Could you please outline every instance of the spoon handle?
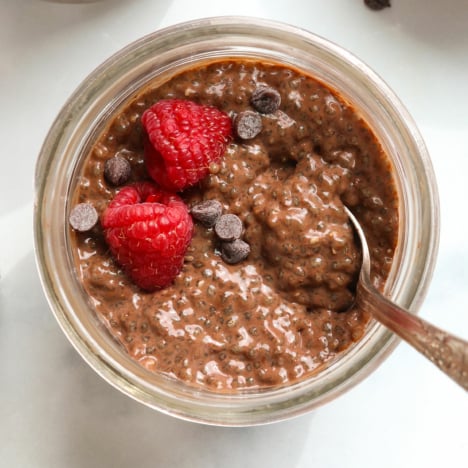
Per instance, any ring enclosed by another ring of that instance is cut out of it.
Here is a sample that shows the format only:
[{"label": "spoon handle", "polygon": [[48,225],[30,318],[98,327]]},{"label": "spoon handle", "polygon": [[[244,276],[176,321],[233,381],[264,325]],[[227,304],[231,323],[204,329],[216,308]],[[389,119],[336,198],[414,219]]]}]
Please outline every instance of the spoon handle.
[{"label": "spoon handle", "polygon": [[376,319],[416,349],[432,362],[441,370],[461,386],[468,391],[468,342],[446,332],[390,302],[372,287],[360,281],[358,285],[357,299],[365,309],[370,311]]}]

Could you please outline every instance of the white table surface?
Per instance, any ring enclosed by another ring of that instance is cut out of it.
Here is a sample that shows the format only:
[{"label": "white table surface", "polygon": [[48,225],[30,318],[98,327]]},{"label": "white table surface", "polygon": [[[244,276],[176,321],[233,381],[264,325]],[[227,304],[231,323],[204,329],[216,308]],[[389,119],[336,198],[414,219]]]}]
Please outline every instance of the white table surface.
[{"label": "white table surface", "polygon": [[0,419],[0,467],[264,467],[412,467],[468,467],[468,395],[405,344],[401,344],[373,375],[338,399],[312,413],[284,422],[253,428],[215,428],[182,421],[160,414],[129,399],[107,384],[84,363],[61,332],[44,299],[34,261],[32,227],[33,174],[36,157],[48,129],[61,106],[81,80],[112,53],[146,33],[181,21],[206,16],[234,14],[258,16],[284,21],[311,30],[351,50],[377,71],[401,97],[418,124],[430,151],[439,184],[442,219],[440,251],[434,279],[420,314],[437,324],[468,339],[468,213],[466,192],[468,185],[468,0],[392,0],[392,8],[376,13],[365,8],[360,0],[237,0],[228,2],[209,0],[109,0],[83,5],[66,5],[34,0],[0,0]]}]

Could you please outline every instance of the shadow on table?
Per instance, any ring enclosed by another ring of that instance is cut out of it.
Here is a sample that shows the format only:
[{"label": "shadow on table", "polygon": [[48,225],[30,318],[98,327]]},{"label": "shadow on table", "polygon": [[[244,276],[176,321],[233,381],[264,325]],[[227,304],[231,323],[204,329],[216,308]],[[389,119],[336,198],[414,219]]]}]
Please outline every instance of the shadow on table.
[{"label": "shadow on table", "polygon": [[397,27],[401,28],[404,32],[418,37],[424,41],[430,43],[437,48],[443,49],[449,47],[460,48],[465,52],[468,45],[468,4],[466,0],[451,0],[439,1],[417,0],[393,0],[391,11],[388,15],[381,15],[382,21],[386,18],[391,18]]},{"label": "shadow on table", "polygon": [[[125,7],[135,0],[98,0],[82,2],[74,1],[44,0],[26,0],[21,2],[8,2],[3,8],[2,14],[8,21],[9,26],[6,37],[11,40],[13,46],[27,41],[29,46],[35,45],[34,38],[41,39],[42,35],[45,37],[53,35],[55,31],[66,30],[87,22],[91,22],[119,12],[125,13]],[[152,8],[151,14],[157,19],[161,17],[173,0],[158,0]]]},{"label": "shadow on table", "polygon": [[[312,415],[272,425],[250,428],[218,428],[181,421],[154,411],[132,400],[110,386],[85,363],[64,337],[50,312],[42,291],[32,251],[2,281],[0,287],[1,326],[0,330],[1,346],[10,353],[3,352],[0,359],[0,372],[9,383],[2,395],[0,414],[4,414],[0,436],[7,437],[9,448],[20,466],[65,466],[69,468],[81,468],[85,466],[140,467],[177,467],[260,466],[278,466],[278,460],[289,460],[288,466],[295,467],[300,459],[307,438]],[[1,412],[2,406],[17,410]],[[14,440],[7,435],[16,434]]]}]

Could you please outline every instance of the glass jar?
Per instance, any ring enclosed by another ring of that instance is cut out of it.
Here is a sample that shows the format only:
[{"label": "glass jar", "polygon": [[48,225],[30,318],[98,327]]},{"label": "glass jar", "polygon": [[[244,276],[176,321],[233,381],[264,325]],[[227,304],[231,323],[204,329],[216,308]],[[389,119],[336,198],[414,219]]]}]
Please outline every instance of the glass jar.
[{"label": "glass jar", "polygon": [[397,344],[397,338],[378,322],[371,321],[365,336],[323,371],[306,380],[285,387],[226,394],[191,387],[162,375],[151,373],[135,362],[116,344],[94,313],[75,273],[68,234],[69,201],[90,146],[109,116],[132,94],[151,80],[165,81],[167,77],[188,66],[214,58],[239,57],[266,59],[293,67],[317,78],[335,90],[355,107],[373,130],[393,164],[399,196],[400,221],[398,247],[385,291],[393,301],[416,313],[429,285],[436,257],[439,231],[439,212],[436,183],[427,150],[413,121],[398,98],[378,76],[349,52],[309,32],[284,24],[248,17],[221,17],[197,20],[160,30],[133,43],[110,58],[86,78],[62,109],[49,132],[38,159],[35,178],[36,194],[34,223],[36,254],[42,283],[52,309],[66,336],[92,368],[110,383],[129,396],[151,407],[180,418],[212,424],[238,426],[272,422],[303,413],[336,397],[359,382],[375,369]]}]

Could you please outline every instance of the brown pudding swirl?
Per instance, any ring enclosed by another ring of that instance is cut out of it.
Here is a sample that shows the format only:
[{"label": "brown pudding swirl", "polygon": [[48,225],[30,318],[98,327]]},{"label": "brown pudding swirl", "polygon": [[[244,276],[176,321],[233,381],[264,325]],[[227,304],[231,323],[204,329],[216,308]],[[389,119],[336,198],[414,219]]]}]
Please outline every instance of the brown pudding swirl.
[{"label": "brown pudding swirl", "polygon": [[234,139],[221,162],[210,167],[210,175],[197,186],[181,194],[188,205],[212,198],[221,202],[225,212],[239,215],[244,225],[243,238],[252,248],[248,258],[233,266],[223,261],[213,229],[197,225],[182,271],[170,287],[153,293],[141,292],[121,271],[110,256],[99,226],[89,233],[71,232],[77,273],[93,307],[112,335],[136,361],[151,371],[166,373],[189,384],[224,391],[289,384],[312,375],[322,369],[364,335],[370,316],[353,306],[355,286],[360,265],[360,255],[351,226],[343,209],[343,204],[349,205],[363,223],[371,246],[373,278],[376,285],[382,288],[391,266],[397,239],[398,203],[391,165],[371,130],[351,105],[321,82],[286,66],[254,61],[235,59],[209,63],[183,71],[156,87],[149,85],[128,100],[115,115],[111,116],[106,127],[93,144],[77,185],[74,202],[91,202],[101,214],[118,189],[107,183],[103,175],[105,161],[122,150],[132,167],[131,182],[148,178],[143,162],[143,133],[140,122],[141,113],[159,99],[182,98],[218,107],[233,117],[242,111],[251,110],[250,97],[258,85],[269,85],[281,94],[280,110],[262,116],[262,132],[250,140]]}]

